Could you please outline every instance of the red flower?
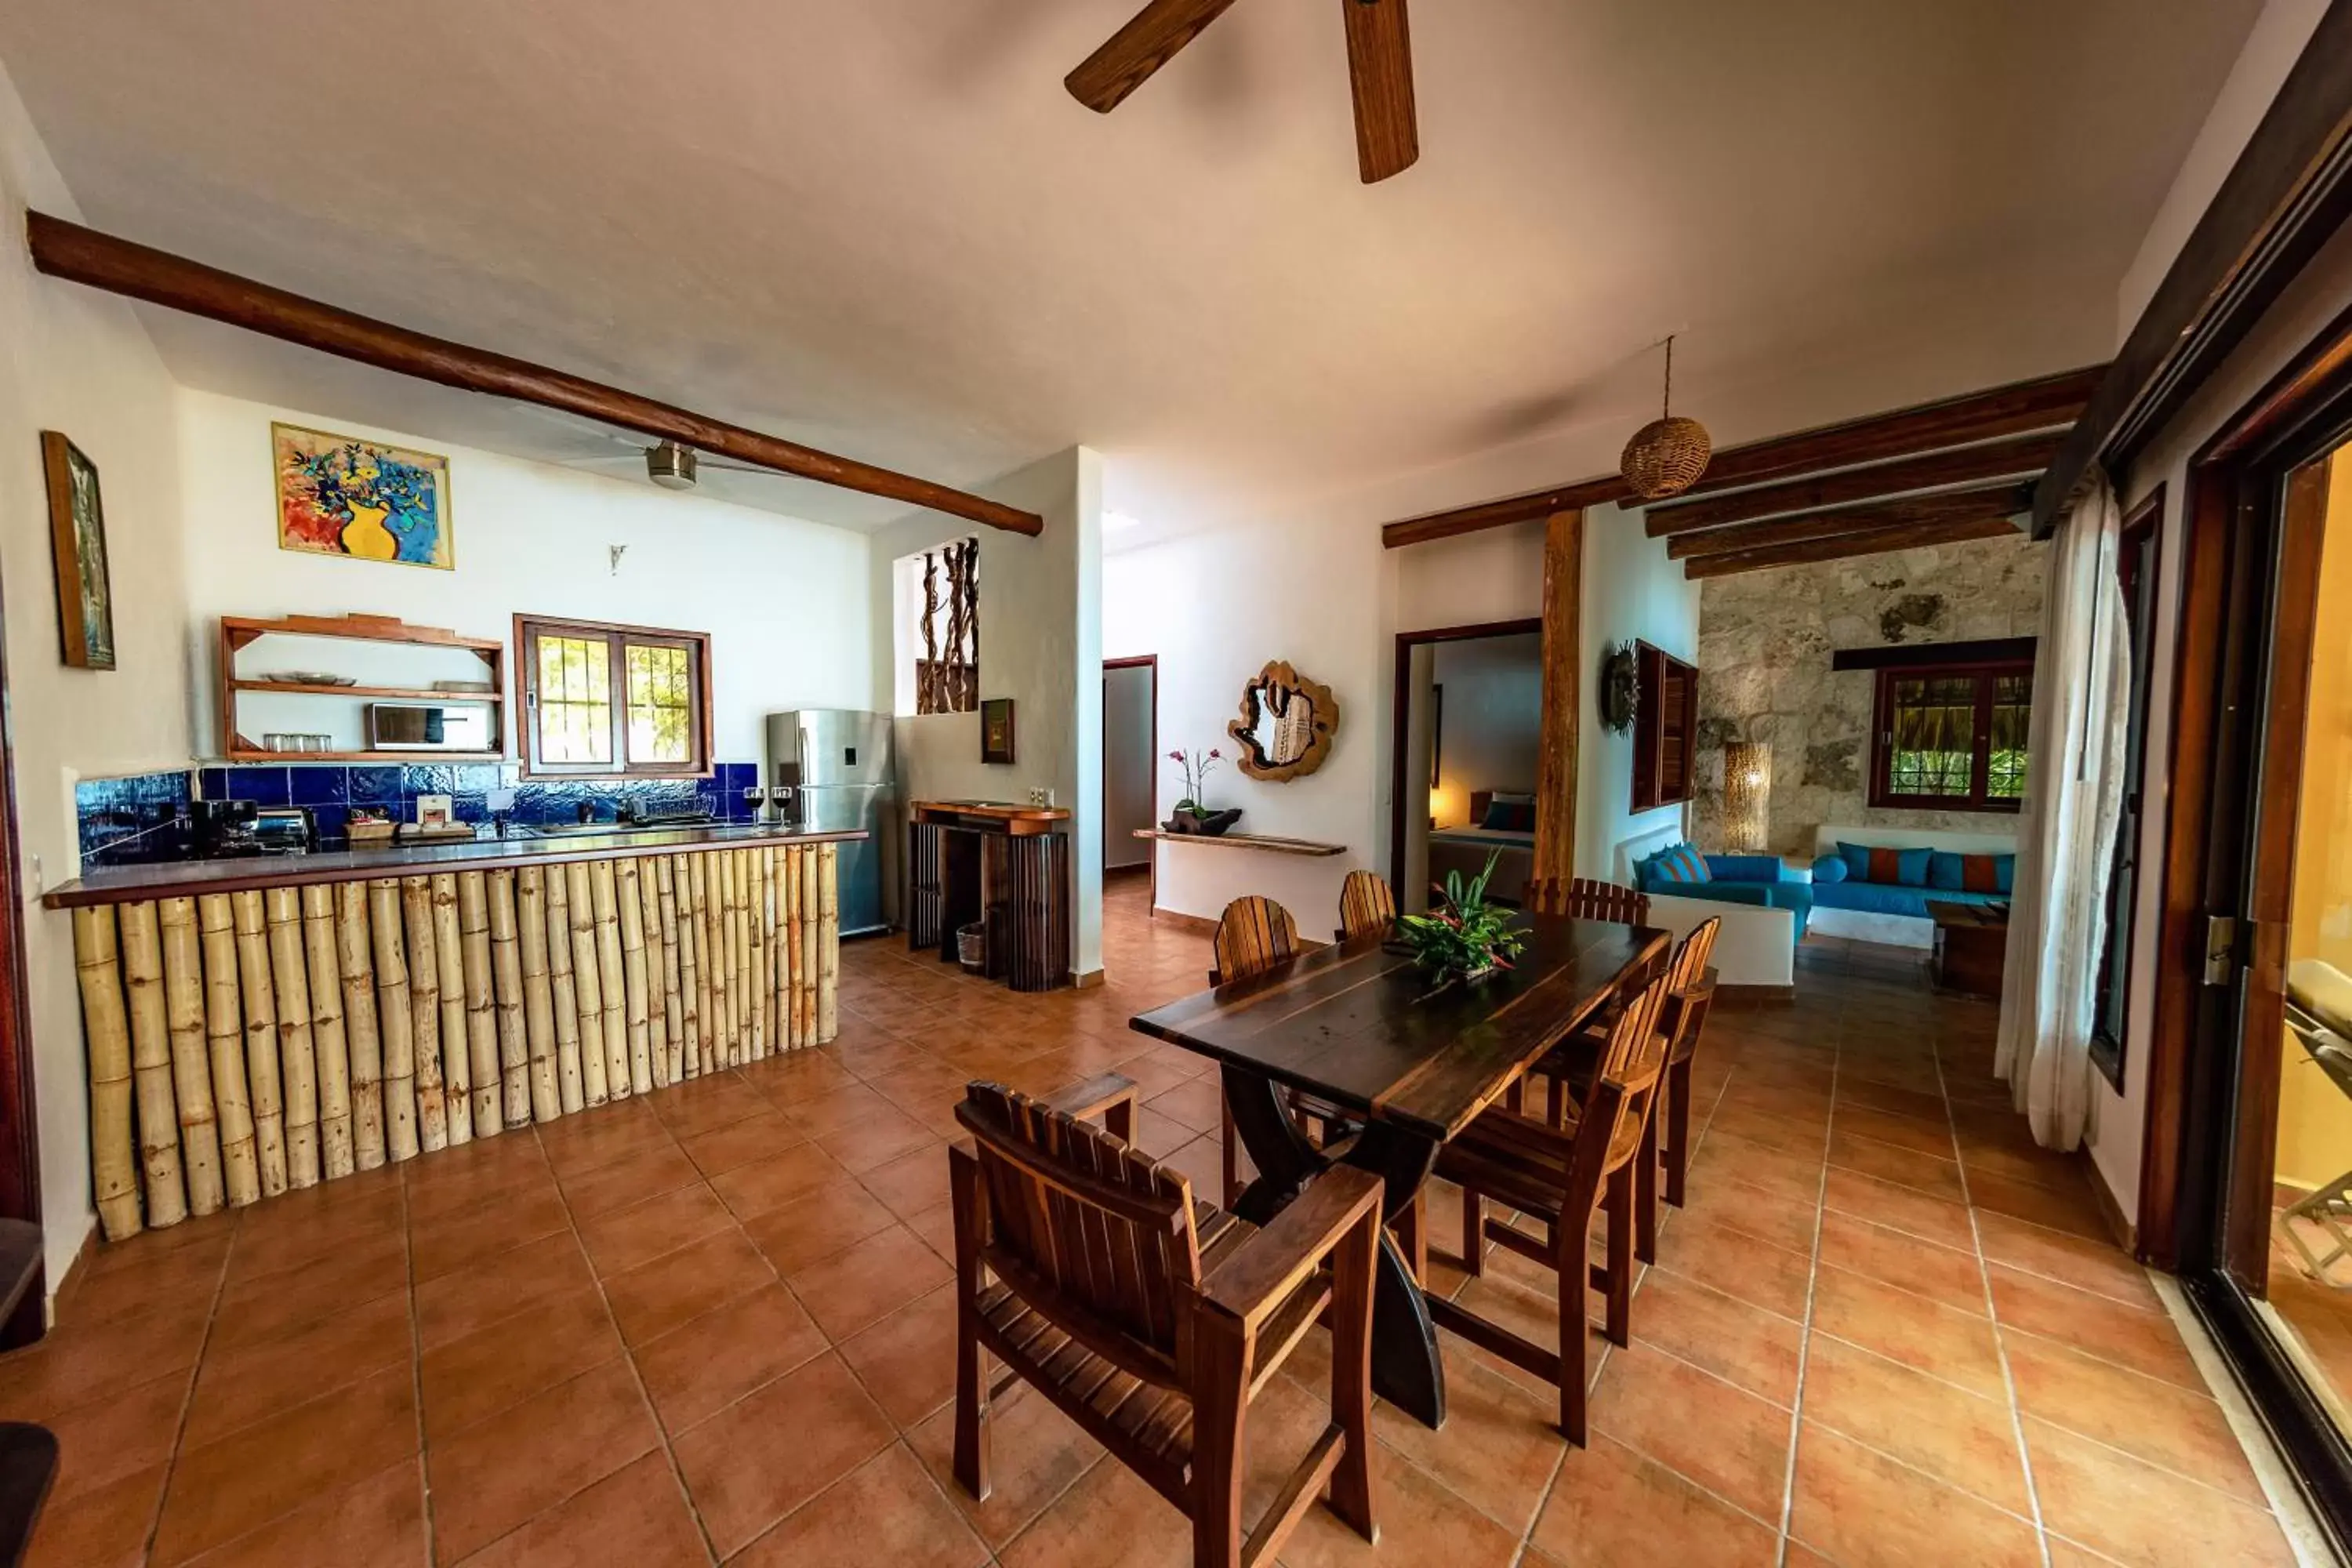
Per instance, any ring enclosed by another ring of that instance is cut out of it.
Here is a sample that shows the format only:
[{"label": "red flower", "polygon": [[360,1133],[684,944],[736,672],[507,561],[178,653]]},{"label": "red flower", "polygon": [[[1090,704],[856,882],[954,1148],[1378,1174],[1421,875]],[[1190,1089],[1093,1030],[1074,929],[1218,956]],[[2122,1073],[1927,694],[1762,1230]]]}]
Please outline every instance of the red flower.
[{"label": "red flower", "polygon": [[1170,759],[1181,763],[1185,760],[1182,751],[1172,751],[1168,754]]},{"label": "red flower", "polygon": [[1213,747],[1208,755],[1211,760],[1221,760],[1221,751]]}]

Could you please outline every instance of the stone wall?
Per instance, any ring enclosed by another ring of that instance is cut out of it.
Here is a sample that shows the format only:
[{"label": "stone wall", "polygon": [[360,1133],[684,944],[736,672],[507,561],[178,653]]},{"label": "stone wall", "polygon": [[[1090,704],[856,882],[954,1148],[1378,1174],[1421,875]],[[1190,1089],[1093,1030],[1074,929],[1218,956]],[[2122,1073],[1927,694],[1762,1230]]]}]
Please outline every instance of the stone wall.
[{"label": "stone wall", "polygon": [[1811,853],[1818,824],[1999,831],[2014,817],[1967,812],[1872,810],[1866,806],[1875,673],[1830,669],[1835,649],[2039,635],[2049,546],[2019,537],[1961,543],[1706,580],[1702,589],[1698,662],[1700,672],[1699,787],[1692,832],[1702,849],[1722,847],[1722,747],[1730,741],[1765,741],[1773,750],[1769,847],[1778,853]]}]

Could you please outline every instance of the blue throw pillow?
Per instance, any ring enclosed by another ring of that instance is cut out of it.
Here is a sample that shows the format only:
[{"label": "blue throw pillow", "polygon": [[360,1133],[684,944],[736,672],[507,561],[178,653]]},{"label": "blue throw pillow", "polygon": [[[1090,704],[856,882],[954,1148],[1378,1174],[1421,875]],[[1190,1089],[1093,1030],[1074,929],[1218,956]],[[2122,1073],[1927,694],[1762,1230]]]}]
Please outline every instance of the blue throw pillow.
[{"label": "blue throw pillow", "polygon": [[1533,801],[1523,801],[1496,799],[1490,802],[1481,826],[1484,829],[1516,832],[1532,832],[1535,828],[1536,809]]},{"label": "blue throw pillow", "polygon": [[1932,850],[1922,847],[1915,849],[1905,849],[1897,852],[1899,885],[1916,888],[1927,886]]},{"label": "blue throw pillow", "polygon": [[1840,842],[1837,846],[1837,852],[1846,864],[1849,879],[1857,882],[1870,881],[1871,856],[1870,847]]},{"label": "blue throw pillow", "polygon": [[1938,890],[1958,891],[1964,889],[1962,857],[1957,854],[1938,851],[1932,852],[1927,885]]},{"label": "blue throw pillow", "polygon": [[1993,857],[1998,891],[2004,896],[2013,892],[2014,870],[2016,857],[2012,854]]},{"label": "blue throw pillow", "polygon": [[1812,867],[1814,882],[1824,884],[1843,882],[1848,879],[1851,870],[1848,861],[1842,854],[1830,854],[1816,858]]},{"label": "blue throw pillow", "polygon": [[1685,843],[1680,846],[1677,852],[1682,860],[1688,882],[1698,884],[1710,883],[1713,879],[1712,869],[1704,856],[1699,853],[1694,846]]}]

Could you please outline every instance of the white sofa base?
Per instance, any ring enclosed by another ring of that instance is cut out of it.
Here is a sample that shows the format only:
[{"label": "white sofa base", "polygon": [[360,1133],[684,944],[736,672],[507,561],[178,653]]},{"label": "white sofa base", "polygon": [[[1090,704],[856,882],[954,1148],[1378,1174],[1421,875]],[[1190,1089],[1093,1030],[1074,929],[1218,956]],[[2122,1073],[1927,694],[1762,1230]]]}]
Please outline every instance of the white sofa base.
[{"label": "white sofa base", "polygon": [[1933,949],[1934,921],[1926,918],[1823,907],[1817,903],[1812,910],[1808,928],[1811,934],[1925,950]]},{"label": "white sofa base", "polygon": [[[1719,986],[1768,991],[1783,995],[1792,993],[1794,983],[1795,916],[1793,910],[1653,893],[1650,897],[1651,923],[1674,933],[1677,941],[1711,917],[1721,921],[1712,958]],[[1614,879],[1623,886],[1636,886],[1633,864],[1683,839],[1680,829],[1668,826],[1620,843],[1614,857]]]}]

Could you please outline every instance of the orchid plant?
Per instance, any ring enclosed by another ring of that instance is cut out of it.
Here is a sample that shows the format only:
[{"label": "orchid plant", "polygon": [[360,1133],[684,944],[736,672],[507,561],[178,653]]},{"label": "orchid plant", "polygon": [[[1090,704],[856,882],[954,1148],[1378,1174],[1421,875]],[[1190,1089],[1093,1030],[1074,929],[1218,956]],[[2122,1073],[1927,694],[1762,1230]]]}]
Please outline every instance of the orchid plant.
[{"label": "orchid plant", "polygon": [[1173,808],[1178,812],[1198,817],[1205,817],[1211,814],[1202,798],[1205,776],[1222,759],[1221,750],[1213,747],[1205,753],[1175,750],[1169,753],[1169,759],[1178,763],[1183,772],[1185,795]]},{"label": "orchid plant", "polygon": [[1527,940],[1525,931],[1515,929],[1515,910],[1487,901],[1486,891],[1500,856],[1492,852],[1481,872],[1465,883],[1459,870],[1450,872],[1444,886],[1432,888],[1443,900],[1429,914],[1399,916],[1399,931],[1421,967],[1438,975],[1443,986],[1500,968],[1508,969]]}]

